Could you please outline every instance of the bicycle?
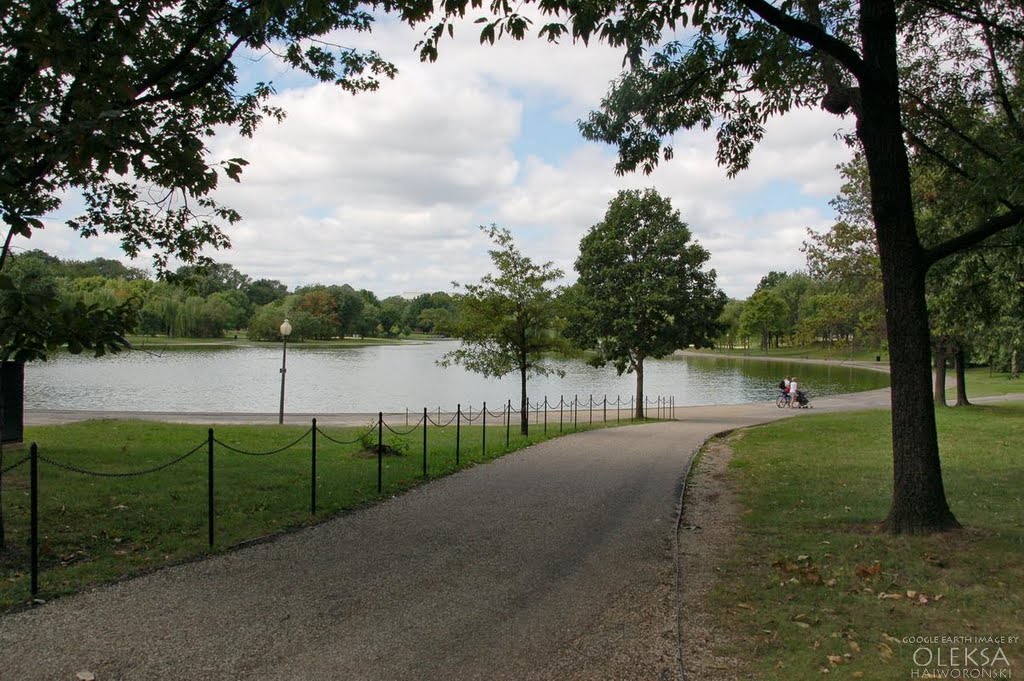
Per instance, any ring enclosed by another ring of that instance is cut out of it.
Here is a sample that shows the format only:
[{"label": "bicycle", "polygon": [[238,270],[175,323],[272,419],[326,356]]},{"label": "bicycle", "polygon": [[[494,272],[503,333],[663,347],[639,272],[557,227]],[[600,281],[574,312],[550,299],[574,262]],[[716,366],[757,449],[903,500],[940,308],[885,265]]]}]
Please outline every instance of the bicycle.
[{"label": "bicycle", "polygon": [[777,408],[785,408],[789,407],[791,400],[791,396],[787,393],[781,393],[777,399],[776,404]]}]

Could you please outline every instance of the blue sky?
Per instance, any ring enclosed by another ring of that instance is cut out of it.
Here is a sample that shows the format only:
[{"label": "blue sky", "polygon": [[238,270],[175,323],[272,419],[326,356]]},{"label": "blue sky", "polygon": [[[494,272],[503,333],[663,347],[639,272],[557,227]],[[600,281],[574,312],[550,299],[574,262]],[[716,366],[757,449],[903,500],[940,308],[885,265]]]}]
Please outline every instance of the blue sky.
[{"label": "blue sky", "polygon": [[[522,251],[537,261],[554,261],[571,276],[579,239],[600,218],[619,189],[653,187],[670,199],[710,254],[720,285],[729,296],[745,298],[768,270],[797,270],[805,265],[799,249],[807,228],[826,229],[834,217],[828,203],[841,184],[834,166],[850,157],[833,133],[848,123],[820,111],[800,111],[770,122],[748,170],[731,180],[715,165],[713,133],[682,133],[674,140],[675,158],[651,175],[614,175],[615,149],[583,140],[575,122],[596,107],[621,68],[621,54],[603,46],[552,45],[540,40],[479,46],[476,27],[468,23],[443,45],[438,63],[421,64],[413,49],[422,32],[385,20],[368,36],[340,37],[343,44],[370,45],[399,66],[399,75],[376,92],[354,96],[294,74],[270,55],[240,62],[244,81],[272,80],[278,92],[274,102],[289,113],[283,124],[266,122],[251,141],[225,130],[208,144],[211,158],[244,157],[250,162],[239,185],[225,180],[216,198],[242,212],[243,222],[227,229],[234,248],[214,255],[253,277],[278,279],[292,287],[311,283],[348,284],[384,295],[451,289],[451,281],[474,282],[489,270],[488,243],[476,227],[493,222],[511,229]],[[103,238],[83,240],[56,223],[16,247],[41,248],[63,258],[121,257],[115,241]]]}]

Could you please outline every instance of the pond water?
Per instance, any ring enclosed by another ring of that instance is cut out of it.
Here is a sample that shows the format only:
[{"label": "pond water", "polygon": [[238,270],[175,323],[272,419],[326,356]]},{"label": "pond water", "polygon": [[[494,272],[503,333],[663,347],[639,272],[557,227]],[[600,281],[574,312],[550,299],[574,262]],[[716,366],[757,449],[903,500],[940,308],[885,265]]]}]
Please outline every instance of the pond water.
[{"label": "pond water", "polygon": [[[281,346],[260,346],[175,348],[157,354],[137,351],[99,358],[61,354],[46,362],[29,363],[25,371],[26,409],[66,409],[204,412],[276,412],[279,407]],[[435,409],[454,410],[457,403],[478,408],[485,400],[493,410],[510,399],[516,407],[519,394],[518,376],[489,380],[458,367],[442,368],[435,363],[444,353],[459,346],[456,341],[340,348],[318,348],[289,345],[287,359],[286,411],[316,413],[366,412]],[[674,396],[677,406],[741,403],[772,400],[781,376],[796,373],[813,398],[888,386],[888,375],[849,367],[769,362],[753,359],[671,357],[645,362],[645,393],[649,398]],[[547,399],[557,404],[560,397],[614,401],[619,395],[626,404],[636,389],[633,374],[618,376],[612,367],[594,368],[577,359],[557,359],[550,362],[564,371],[566,376],[532,377],[527,384],[531,401]]]}]

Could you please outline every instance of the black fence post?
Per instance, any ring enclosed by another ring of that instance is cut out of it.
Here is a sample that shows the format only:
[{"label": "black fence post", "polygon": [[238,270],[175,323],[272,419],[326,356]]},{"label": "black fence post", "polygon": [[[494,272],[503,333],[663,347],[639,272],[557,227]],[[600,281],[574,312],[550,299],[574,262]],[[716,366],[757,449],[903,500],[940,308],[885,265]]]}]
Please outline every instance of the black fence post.
[{"label": "black fence post", "polygon": [[573,410],[573,427],[574,431],[577,430],[578,412],[578,403],[579,405],[578,395],[574,395]]},{"label": "black fence post", "polygon": [[546,436],[547,431],[548,419],[548,399],[545,394],[543,405],[544,411],[543,432]]},{"label": "black fence post", "polygon": [[427,430],[428,412],[426,407],[424,407],[423,412],[423,478],[428,478],[427,438]]},{"label": "black fence post", "polygon": [[507,403],[506,410],[506,449],[508,449],[510,445],[510,433],[511,411],[511,400],[509,399]]},{"label": "black fence post", "polygon": [[214,544],[214,516],[215,510],[214,501],[215,497],[214,490],[214,430],[212,427],[208,429],[208,544],[212,548]]},{"label": "black fence post", "polygon": [[378,495],[382,494],[382,480],[383,442],[382,434],[383,424],[383,417],[382,412],[378,412],[378,436],[377,459],[377,489]]},{"label": "black fence post", "polygon": [[620,420],[621,406],[621,396],[617,394],[616,399],[616,420],[617,424]]},{"label": "black fence post", "polygon": [[30,541],[31,563],[31,582],[30,591],[33,598],[38,594],[39,550],[38,533],[39,529],[38,506],[38,449],[37,444],[33,442],[30,449]]},{"label": "black fence post", "polygon": [[487,407],[486,402],[484,400],[481,415],[482,413],[482,454],[483,458],[486,458],[486,427]]},{"label": "black fence post", "polygon": [[457,404],[456,423],[456,466],[460,466],[460,445],[461,423],[461,403]]},{"label": "black fence post", "polygon": [[564,410],[564,395],[560,395],[559,410],[559,430],[560,434],[563,430]]},{"label": "black fence post", "polygon": [[590,398],[588,412],[589,410],[589,425],[593,425],[593,415],[594,403],[593,396],[591,393]]},{"label": "black fence post", "polygon": [[317,460],[317,421],[315,417],[312,420],[312,434],[311,457],[311,514],[316,514],[316,498],[317,476],[316,468]]},{"label": "black fence post", "polygon": [[607,406],[608,402],[607,395],[604,395],[603,404],[603,412],[602,423],[607,423]]}]

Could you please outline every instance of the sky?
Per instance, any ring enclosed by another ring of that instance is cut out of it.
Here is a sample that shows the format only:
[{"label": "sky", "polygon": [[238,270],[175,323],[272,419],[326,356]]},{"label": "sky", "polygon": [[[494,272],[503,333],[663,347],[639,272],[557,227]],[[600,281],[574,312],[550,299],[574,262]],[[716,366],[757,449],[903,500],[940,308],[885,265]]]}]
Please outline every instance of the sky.
[{"label": "sky", "polygon": [[[492,269],[480,225],[495,223],[510,229],[520,250],[536,262],[554,261],[571,284],[580,239],[604,214],[610,201],[620,189],[653,188],[670,199],[697,241],[709,251],[719,286],[732,298],[747,298],[767,271],[795,271],[806,266],[800,249],[808,228],[827,229],[835,219],[828,202],[841,186],[836,166],[850,158],[850,151],[835,135],[849,123],[819,110],[800,110],[770,121],[748,169],[731,179],[716,165],[714,131],[677,133],[674,157],[651,174],[615,175],[616,149],[583,140],[576,123],[596,107],[622,68],[621,53],[601,45],[552,44],[536,39],[479,46],[477,27],[468,22],[442,43],[438,62],[421,64],[413,48],[423,32],[384,18],[369,35],[339,38],[345,45],[370,46],[398,66],[399,74],[375,92],[353,95],[294,73],[269,54],[240,60],[243,82],[272,81],[277,91],[272,103],[288,112],[284,122],[265,121],[251,140],[225,129],[207,143],[212,159],[242,157],[249,161],[239,184],[223,178],[214,198],[242,213],[242,221],[225,229],[233,248],[211,254],[251,277],[277,279],[293,288],[309,284],[349,284],[381,296],[453,290],[452,282],[475,282]],[[113,238],[82,239],[58,221],[73,214],[71,203],[29,241],[21,239],[15,247],[40,248],[63,259],[124,258]],[[148,269],[148,258],[132,263]]]}]

